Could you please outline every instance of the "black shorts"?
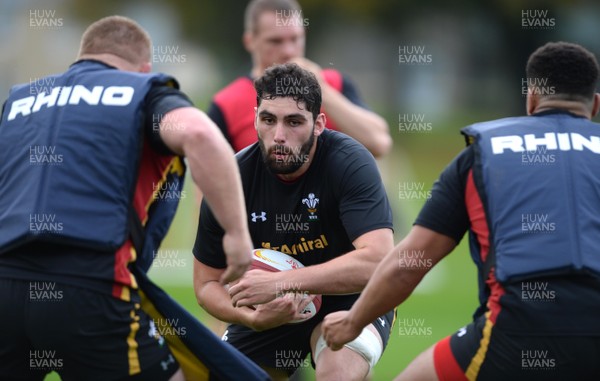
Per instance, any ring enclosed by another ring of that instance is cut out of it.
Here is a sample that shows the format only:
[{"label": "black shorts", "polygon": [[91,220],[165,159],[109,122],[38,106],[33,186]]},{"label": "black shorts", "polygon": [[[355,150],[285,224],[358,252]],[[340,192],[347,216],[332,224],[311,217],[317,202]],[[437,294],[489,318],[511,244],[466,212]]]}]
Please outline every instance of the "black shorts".
[{"label": "black shorts", "polygon": [[140,308],[138,303],[122,301],[111,296],[54,282],[0,279],[0,380],[43,380],[46,373],[56,371],[63,381],[100,380],[168,380],[179,368],[164,339],[156,334],[150,319]]},{"label": "black shorts", "polygon": [[[221,339],[231,344],[260,366],[284,371],[291,375],[299,368],[315,367],[314,360],[308,360],[307,355],[311,353],[310,342],[311,335],[314,329],[324,318],[328,313],[348,309],[352,306],[345,300],[341,303],[329,302],[320,309],[317,315],[303,323],[293,324],[288,324],[264,331],[258,332],[244,326],[235,324],[230,324]],[[372,322],[381,337],[384,350],[389,339],[395,316],[395,309]]]},{"label": "black shorts", "polygon": [[434,349],[434,362],[439,381],[465,381],[469,380],[488,381],[529,381],[600,380],[600,337],[568,336],[541,336],[509,335],[496,328],[486,316],[482,316],[474,322],[461,329],[456,333],[438,342]]}]

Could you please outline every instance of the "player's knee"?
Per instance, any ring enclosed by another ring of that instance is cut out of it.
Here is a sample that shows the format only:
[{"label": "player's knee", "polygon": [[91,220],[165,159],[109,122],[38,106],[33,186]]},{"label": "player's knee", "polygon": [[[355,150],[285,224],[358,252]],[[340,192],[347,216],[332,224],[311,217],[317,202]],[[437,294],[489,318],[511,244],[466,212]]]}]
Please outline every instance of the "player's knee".
[{"label": "player's knee", "polygon": [[346,347],[338,351],[333,351],[327,348],[322,352],[316,365],[315,374],[317,381],[365,381],[370,372],[369,365],[360,354]]},{"label": "player's knee", "polygon": [[[372,370],[379,360],[383,351],[383,346],[379,337],[366,326],[357,338],[343,346],[360,355],[365,360],[369,366],[369,370]],[[322,335],[318,339],[315,347],[314,358],[315,363],[317,363],[318,358],[321,353],[327,346],[326,342]]]}]

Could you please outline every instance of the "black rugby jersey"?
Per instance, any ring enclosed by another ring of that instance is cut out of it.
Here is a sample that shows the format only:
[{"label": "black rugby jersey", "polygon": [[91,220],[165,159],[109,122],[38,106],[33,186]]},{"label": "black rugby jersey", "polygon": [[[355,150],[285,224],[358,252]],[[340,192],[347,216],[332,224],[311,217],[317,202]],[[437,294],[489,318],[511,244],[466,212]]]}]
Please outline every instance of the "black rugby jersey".
[{"label": "black rugby jersey", "polygon": [[[303,176],[292,182],[284,182],[270,172],[263,162],[261,151],[257,142],[236,154],[240,169],[248,215],[248,222],[251,236],[255,248],[269,248],[291,255],[306,266],[322,263],[353,250],[353,240],[370,231],[382,228],[392,228],[392,213],[384,187],[374,158],[362,145],[344,134],[326,129],[319,137],[313,162]],[[215,268],[226,268],[226,259],[222,249],[223,230],[218,224],[207,204],[202,202],[198,231],[193,253],[200,262]]]}]

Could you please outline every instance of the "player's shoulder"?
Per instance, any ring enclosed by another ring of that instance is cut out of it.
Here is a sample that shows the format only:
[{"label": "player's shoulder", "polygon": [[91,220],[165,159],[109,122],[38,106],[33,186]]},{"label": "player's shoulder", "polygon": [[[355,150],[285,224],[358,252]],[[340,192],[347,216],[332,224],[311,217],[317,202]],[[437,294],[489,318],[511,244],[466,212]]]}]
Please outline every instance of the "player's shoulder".
[{"label": "player's shoulder", "polygon": [[509,117],[480,122],[469,125],[462,129],[463,134],[468,136],[480,133],[509,132],[519,132],[524,127],[528,127],[532,128],[548,126],[550,124],[561,124],[566,123],[571,125],[600,126],[599,124],[582,117],[575,115],[563,110],[554,109],[530,115]]},{"label": "player's shoulder", "polygon": [[508,117],[491,120],[479,122],[474,123],[464,128],[467,129],[477,129],[484,130],[493,128],[498,127],[511,125],[521,123],[531,117],[527,116],[514,116],[512,117]]},{"label": "player's shoulder", "polygon": [[262,160],[261,156],[260,147],[258,141],[246,147],[235,154],[235,157],[238,163],[238,165],[242,174],[246,173],[250,170],[256,166],[257,160]]},{"label": "player's shoulder", "polygon": [[249,90],[254,90],[253,83],[250,77],[246,76],[241,76],[243,77],[239,77],[232,82],[216,93],[214,97],[214,101],[218,103],[223,102],[229,102],[237,98],[242,97],[246,97]]},{"label": "player's shoulder", "polygon": [[325,129],[320,137],[320,141],[325,154],[330,158],[340,158],[345,159],[350,156],[361,155],[366,155],[372,157],[369,151],[360,143],[353,138],[341,132],[328,129]]},{"label": "player's shoulder", "polygon": [[83,79],[91,81],[98,81],[102,83],[108,84],[138,86],[142,87],[147,85],[151,91],[158,89],[174,89],[179,91],[180,85],[176,78],[171,75],[161,72],[136,72],[119,69],[105,62],[93,60],[82,60],[73,64],[65,74],[68,82],[72,78],[76,81]]},{"label": "player's shoulder", "polygon": [[320,157],[319,164],[324,166],[327,171],[334,177],[338,177],[346,173],[352,173],[352,168],[367,166],[376,166],[375,160],[371,153],[360,143],[351,137],[340,132],[327,129],[320,135]]},{"label": "player's shoulder", "polygon": [[34,93],[43,93],[47,90],[48,93],[50,93],[49,87],[53,87],[59,78],[66,76],[70,72],[66,71],[62,71],[64,72],[53,73],[29,82],[24,82],[15,84],[10,87],[10,92],[15,93],[21,91],[26,91],[31,94]]}]

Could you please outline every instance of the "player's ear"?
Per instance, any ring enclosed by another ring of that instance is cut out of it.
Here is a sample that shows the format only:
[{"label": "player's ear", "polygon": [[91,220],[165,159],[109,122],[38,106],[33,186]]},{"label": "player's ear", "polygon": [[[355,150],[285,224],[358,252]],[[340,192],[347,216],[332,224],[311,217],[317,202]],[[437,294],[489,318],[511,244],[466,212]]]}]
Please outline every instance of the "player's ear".
[{"label": "player's ear", "polygon": [[320,113],[317,117],[314,124],[315,128],[314,129],[314,136],[318,136],[322,133],[325,128],[326,122],[326,118],[324,113]]},{"label": "player's ear", "polygon": [[592,114],[591,116],[593,117],[597,115],[600,109],[600,93],[595,93],[594,96],[593,101]]},{"label": "player's ear", "polygon": [[253,53],[254,48],[252,32],[248,31],[243,32],[242,41],[244,47],[248,53]]},{"label": "player's ear", "polygon": [[139,68],[139,72],[144,73],[150,73],[152,69],[152,65],[151,62],[145,62],[141,64]]},{"label": "player's ear", "polygon": [[254,119],[254,124],[255,130],[258,130],[257,122],[258,120],[258,111],[257,107],[254,107],[255,116]]},{"label": "player's ear", "polygon": [[535,111],[539,104],[539,95],[529,87],[526,100],[526,109],[527,115],[532,115]]}]

